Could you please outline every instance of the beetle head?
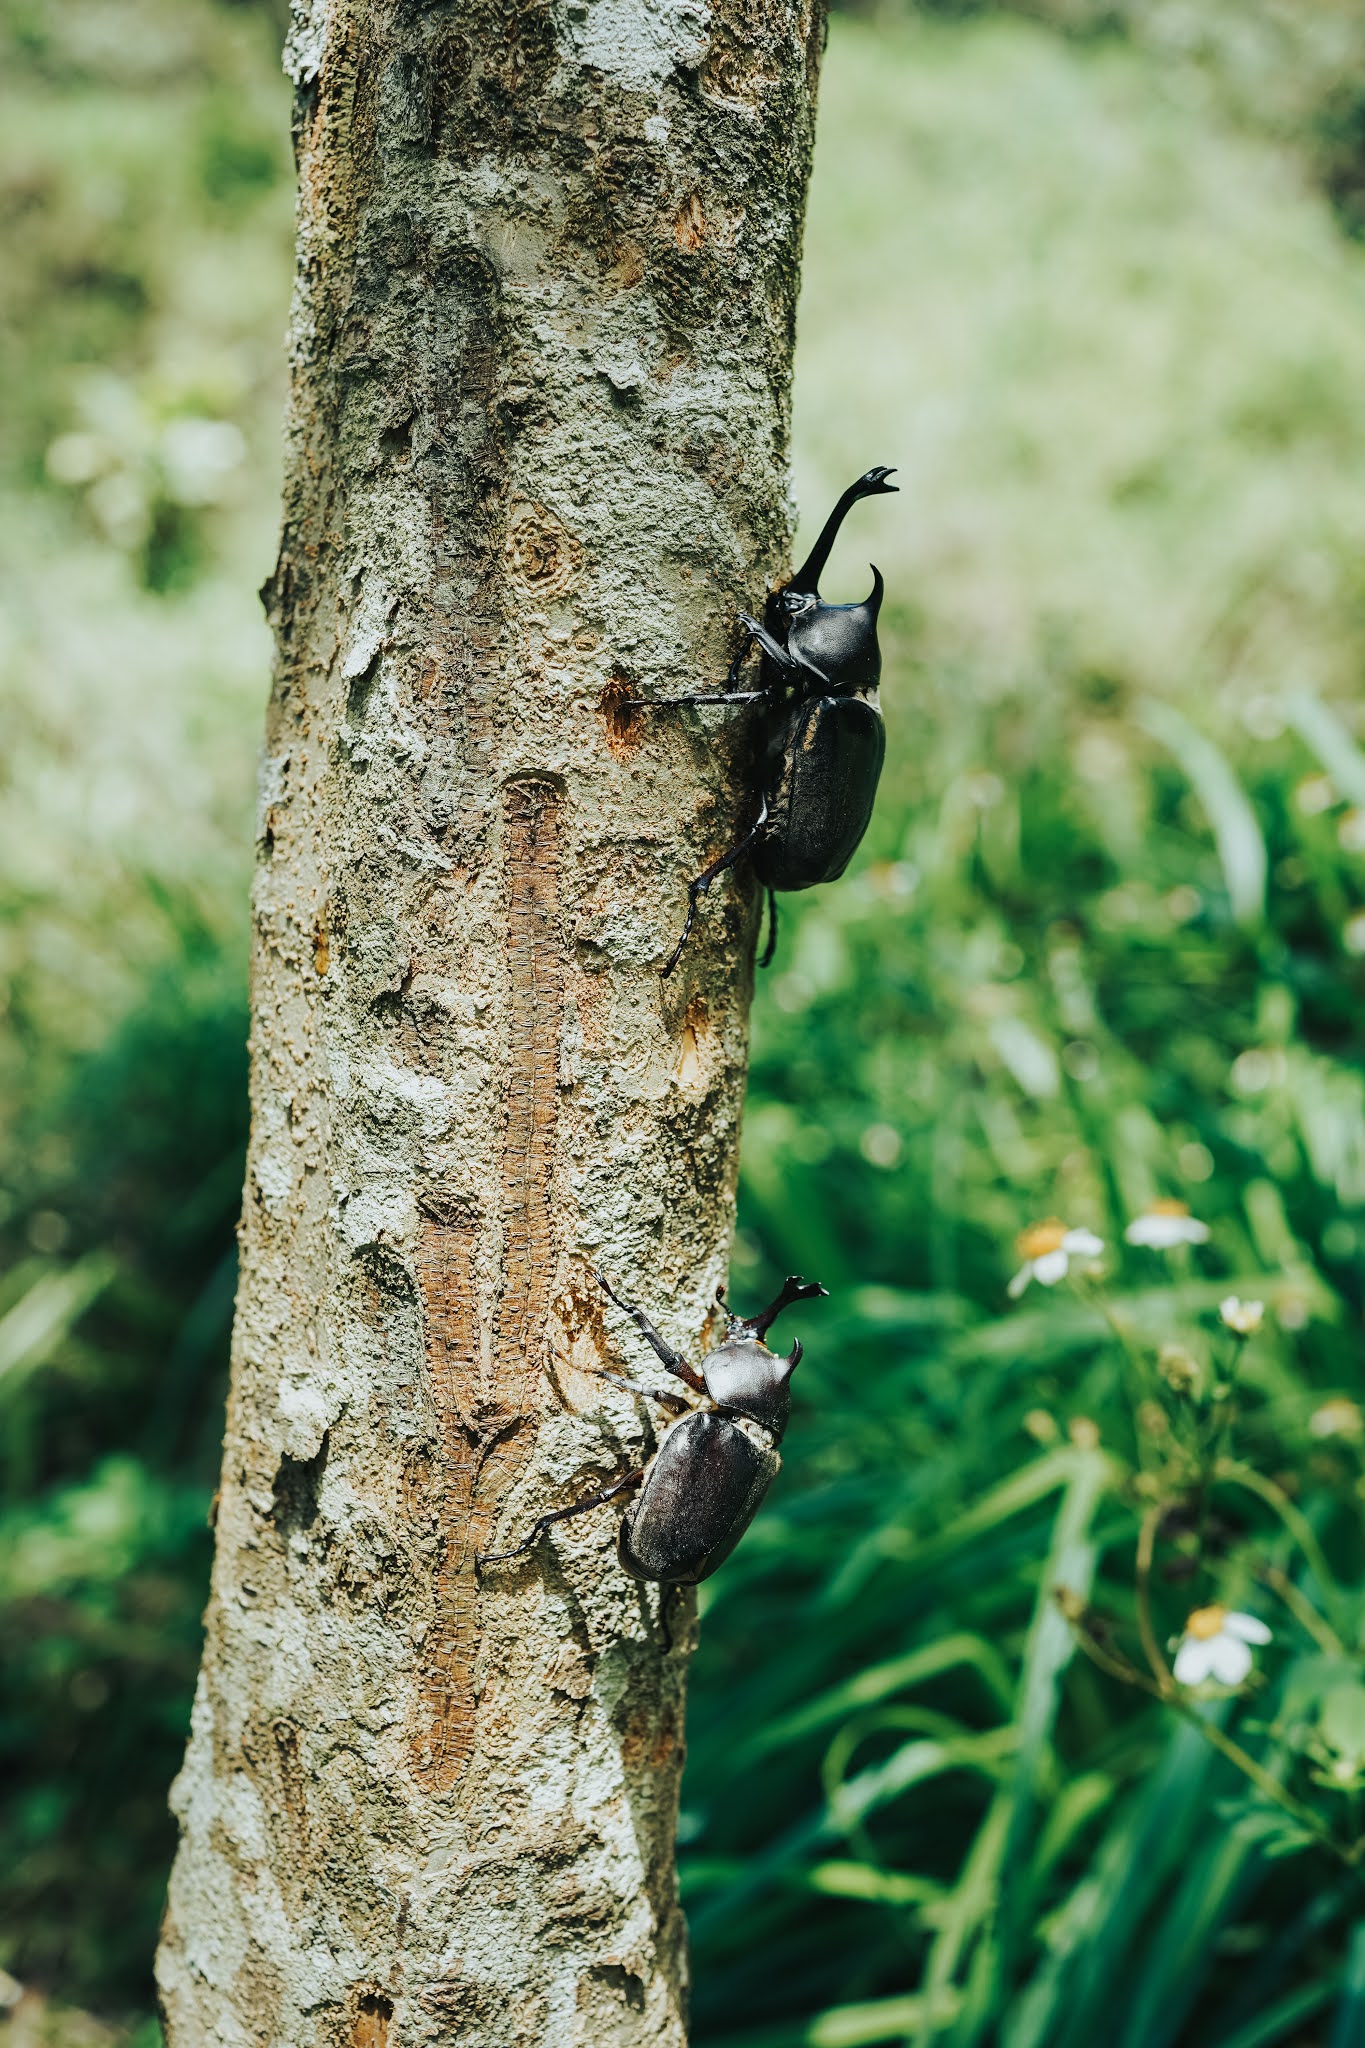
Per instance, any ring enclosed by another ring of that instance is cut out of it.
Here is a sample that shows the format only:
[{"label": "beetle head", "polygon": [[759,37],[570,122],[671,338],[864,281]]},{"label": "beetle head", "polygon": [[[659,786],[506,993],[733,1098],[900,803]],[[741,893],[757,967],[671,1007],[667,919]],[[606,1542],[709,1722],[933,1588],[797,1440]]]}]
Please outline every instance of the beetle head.
[{"label": "beetle head", "polygon": [[789,650],[819,676],[825,678],[827,687],[838,694],[870,693],[878,687],[882,667],[878,638],[878,618],[885,586],[880,573],[874,566],[872,592],[861,604],[831,605],[815,600],[789,619],[787,643]]},{"label": "beetle head", "polygon": [[[786,1357],[771,1351],[763,1340],[774,1318],[795,1301],[827,1296],[827,1291],[821,1285],[790,1276],[773,1302],[755,1318],[729,1317],[724,1342],[704,1360],[701,1368],[712,1399],[762,1425],[779,1441],[786,1427],[790,1403],[788,1380],[803,1354],[799,1339]],[[716,1297],[723,1302],[723,1289]]]}]

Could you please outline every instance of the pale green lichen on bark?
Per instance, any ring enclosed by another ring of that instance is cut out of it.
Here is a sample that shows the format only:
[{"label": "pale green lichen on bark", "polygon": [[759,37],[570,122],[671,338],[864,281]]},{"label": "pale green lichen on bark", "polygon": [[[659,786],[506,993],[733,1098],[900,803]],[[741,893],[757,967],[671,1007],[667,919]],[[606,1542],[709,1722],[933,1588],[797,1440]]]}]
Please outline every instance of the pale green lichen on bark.
[{"label": "pale green lichen on bark", "polygon": [[660,983],[691,875],[748,821],[725,717],[647,720],[620,700],[719,681],[738,610],[781,571],[787,546],[786,447],[793,320],[821,19],[795,0],[744,11],[671,0],[426,5],[298,4],[286,58],[297,87],[300,213],[283,541],[269,596],[280,648],[263,765],[253,978],[253,1132],[213,1597],[193,1735],[174,1801],[183,1827],[159,1967],[171,2043],[663,2047],[685,2040],[685,1946],[673,1864],[687,1638],[666,1652],[657,1595],[621,1574],[612,1547],[615,1507],[565,1526],[527,1561],[478,1583],[473,1551],[598,1485],[647,1453],[639,1410],[592,1375],[635,1357],[590,1277],[598,1262],[695,1355],[723,1269],[732,1211],[756,905],[742,883],[715,893],[677,976]]}]

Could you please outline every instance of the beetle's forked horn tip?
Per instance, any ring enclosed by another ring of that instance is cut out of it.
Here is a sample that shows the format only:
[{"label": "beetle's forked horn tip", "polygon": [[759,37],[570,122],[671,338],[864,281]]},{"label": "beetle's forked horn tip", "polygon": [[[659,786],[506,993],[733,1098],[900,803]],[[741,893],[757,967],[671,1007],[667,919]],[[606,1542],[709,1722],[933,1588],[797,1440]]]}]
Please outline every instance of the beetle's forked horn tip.
[{"label": "beetle's forked horn tip", "polygon": [[798,1276],[794,1276],[787,1284],[793,1291],[791,1299],[829,1298],[829,1290],[819,1283],[806,1281]]},{"label": "beetle's forked horn tip", "polygon": [[818,1283],[807,1282],[801,1276],[788,1276],[775,1300],[756,1317],[749,1320],[746,1325],[762,1341],[771,1324],[784,1310],[795,1302],[827,1296],[828,1291]]}]

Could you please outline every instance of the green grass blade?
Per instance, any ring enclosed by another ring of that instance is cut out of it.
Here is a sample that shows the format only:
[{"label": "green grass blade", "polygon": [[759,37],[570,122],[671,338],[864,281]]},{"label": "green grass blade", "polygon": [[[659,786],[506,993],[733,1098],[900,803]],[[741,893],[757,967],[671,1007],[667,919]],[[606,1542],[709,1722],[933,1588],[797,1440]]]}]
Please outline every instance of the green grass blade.
[{"label": "green grass blade", "polygon": [[[1332,2001],[1340,1980],[1334,1972],[1329,1979],[1299,1987],[1231,2034],[1219,2038],[1210,2048],[1271,2048],[1297,2034],[1302,2025]],[[1338,2048],[1334,2041],[1328,2048]]]},{"label": "green grass blade", "polygon": [[1328,2048],[1365,2048],[1365,1922],[1357,1922],[1352,1932],[1345,1975],[1329,2041]]},{"label": "green grass blade", "polygon": [[1063,1587],[1086,1598],[1091,1590],[1096,1553],[1090,1530],[1110,1477],[1109,1461],[1100,1451],[1072,1451],[1072,1475],[1058,1512],[1050,1550],[1040,1581],[1026,1649],[1016,1717],[1018,1745],[1010,1781],[999,1796],[1007,1818],[1001,1845],[998,1904],[973,1966],[971,1986],[953,2034],[954,2048],[974,2048],[991,2020],[1000,1991],[1011,1976],[1022,1933],[1020,1922],[1026,1888],[1024,1865],[1029,1855],[1038,1783],[1059,1706],[1062,1677],[1076,1653],[1076,1637],[1058,1606],[1056,1592]]},{"label": "green grass blade", "polygon": [[963,1632],[948,1636],[898,1658],[872,1665],[757,1733],[741,1752],[741,1761],[753,1761],[802,1738],[859,1709],[867,1707],[961,1666],[976,1670],[999,1707],[1007,1710],[1013,1690],[1008,1672],[998,1652],[981,1637]]}]

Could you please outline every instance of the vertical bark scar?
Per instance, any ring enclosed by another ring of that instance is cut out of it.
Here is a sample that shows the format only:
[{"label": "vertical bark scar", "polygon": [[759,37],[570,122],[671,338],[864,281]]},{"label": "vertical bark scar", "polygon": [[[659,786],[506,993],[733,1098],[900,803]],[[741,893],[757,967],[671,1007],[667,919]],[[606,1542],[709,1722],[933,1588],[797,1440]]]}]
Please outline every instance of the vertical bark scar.
[{"label": "vertical bark scar", "polygon": [[478,1645],[476,1556],[489,1546],[502,1505],[524,1469],[532,1444],[528,1423],[539,1407],[539,1367],[555,1272],[553,1185],[557,1131],[559,1045],[567,969],[560,914],[561,796],[553,784],[530,776],[509,783],[504,792],[504,858],[507,920],[508,1040],[501,1164],[502,1282],[494,1318],[491,1383],[485,1383],[474,1282],[477,1224],[437,1203],[424,1219],[418,1255],[418,1276],[424,1308],[427,1374],[438,1426],[440,1477],[435,1491],[441,1549],[435,1577],[435,1616],[423,1650],[414,1761],[418,1774],[438,1792],[452,1789],[472,1751],[475,1731],[474,1664]]},{"label": "vertical bark scar", "polygon": [[468,1219],[427,1215],[423,1220],[417,1263],[425,1320],[427,1376],[438,1432],[438,1474],[433,1491],[439,1549],[434,1578],[434,1617],[424,1643],[420,1668],[413,1761],[419,1776],[436,1789],[449,1789],[472,1748],[476,1593],[468,1535],[476,1472],[479,1396],[479,1330],[474,1288],[475,1225]]},{"label": "vertical bark scar", "polygon": [[505,792],[505,850],[508,906],[509,1056],[502,1175],[505,1280],[495,1326],[495,1354],[499,1394],[521,1413],[526,1410],[553,1280],[552,1182],[556,1131],[558,1050],[567,969],[559,927],[561,795],[549,782],[528,778],[509,783]]}]

